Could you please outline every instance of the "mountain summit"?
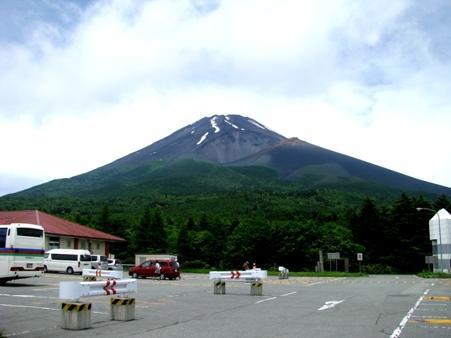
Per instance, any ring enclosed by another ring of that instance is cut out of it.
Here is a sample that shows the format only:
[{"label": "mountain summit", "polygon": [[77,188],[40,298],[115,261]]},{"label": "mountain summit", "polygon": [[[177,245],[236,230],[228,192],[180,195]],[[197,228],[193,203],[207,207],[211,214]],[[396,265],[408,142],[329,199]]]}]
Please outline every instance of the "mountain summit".
[{"label": "mountain summit", "polygon": [[127,164],[151,163],[155,161],[172,161],[184,159],[191,159],[219,164],[225,164],[239,160],[275,145],[286,139],[253,119],[237,115],[215,115],[203,118],[193,124],[180,129],[167,137],[110,164],[105,168],[110,168]]},{"label": "mountain summit", "polygon": [[342,187],[359,185],[415,192],[451,195],[451,189],[416,179],[382,167],[293,138],[287,138],[273,131],[251,118],[235,115],[215,115],[203,118],[144,148],[90,172],[69,179],[57,180],[17,193],[18,196],[57,196],[71,194],[82,196],[101,194],[106,196],[139,193],[147,191],[173,192],[182,193],[195,188],[201,191],[208,189],[218,191],[258,186],[285,184],[287,180],[295,183],[297,187],[302,188],[324,185],[338,185]]}]

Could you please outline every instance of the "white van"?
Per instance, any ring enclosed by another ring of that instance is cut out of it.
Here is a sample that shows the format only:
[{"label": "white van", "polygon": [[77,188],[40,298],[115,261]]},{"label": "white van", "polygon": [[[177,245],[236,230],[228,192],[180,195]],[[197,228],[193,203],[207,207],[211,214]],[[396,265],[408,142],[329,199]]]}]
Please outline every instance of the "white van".
[{"label": "white van", "polygon": [[81,273],[83,269],[91,269],[91,255],[88,250],[70,249],[51,249],[45,253],[44,258],[44,271],[66,272],[67,273],[72,274],[76,272]]},{"label": "white van", "polygon": [[106,256],[102,255],[98,255],[92,254],[91,257],[91,267],[92,269],[96,269],[107,270],[108,268],[108,260]]}]

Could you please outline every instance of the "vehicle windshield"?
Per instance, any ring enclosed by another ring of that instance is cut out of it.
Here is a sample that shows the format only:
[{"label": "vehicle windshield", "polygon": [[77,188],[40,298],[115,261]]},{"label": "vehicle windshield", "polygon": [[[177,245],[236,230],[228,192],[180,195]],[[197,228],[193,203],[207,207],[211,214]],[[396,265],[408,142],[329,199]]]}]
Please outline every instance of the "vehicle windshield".
[{"label": "vehicle windshield", "polygon": [[0,228],[0,247],[2,248],[6,246],[6,238],[7,228]]},{"label": "vehicle windshield", "polygon": [[43,237],[43,230],[39,229],[31,228],[17,228],[17,234],[18,236],[37,237]]}]

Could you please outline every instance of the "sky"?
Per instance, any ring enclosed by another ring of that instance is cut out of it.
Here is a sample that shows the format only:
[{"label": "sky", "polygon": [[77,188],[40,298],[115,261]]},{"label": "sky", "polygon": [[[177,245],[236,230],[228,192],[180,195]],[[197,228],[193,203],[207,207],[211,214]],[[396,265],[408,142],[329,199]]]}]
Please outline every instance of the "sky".
[{"label": "sky", "polygon": [[1,141],[0,196],[55,179],[75,176],[102,166],[163,138],[175,131],[204,117],[216,114],[238,114],[250,117],[285,137],[293,137],[430,182],[451,187],[451,0],[380,0],[370,1],[336,0],[119,0],[100,1],[38,0],[0,0],[0,135]]}]

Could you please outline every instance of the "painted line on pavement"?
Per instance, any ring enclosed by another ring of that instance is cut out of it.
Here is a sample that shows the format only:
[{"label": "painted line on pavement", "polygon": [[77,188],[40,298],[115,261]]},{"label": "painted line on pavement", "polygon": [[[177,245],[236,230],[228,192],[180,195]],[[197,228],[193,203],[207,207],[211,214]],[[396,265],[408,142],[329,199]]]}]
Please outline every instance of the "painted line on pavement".
[{"label": "painted line on pavement", "polygon": [[451,296],[435,296],[431,295],[424,298],[425,301],[438,301],[438,302],[442,301],[444,302],[451,301]]},{"label": "painted line on pavement", "polygon": [[[27,308],[34,309],[43,310],[58,311],[62,310],[59,308],[52,308],[33,306],[23,305],[5,304],[0,304],[0,306],[7,307]],[[110,314],[105,312],[92,311],[92,313],[103,314]]]},{"label": "painted line on pavement", "polygon": [[32,291],[41,291],[56,290],[60,288],[57,286],[53,287],[41,288],[36,289],[32,289]]},{"label": "painted line on pavement", "polygon": [[272,300],[277,299],[277,297],[272,297],[270,298],[269,298],[262,300],[256,302],[255,304],[257,304]]},{"label": "painted line on pavement", "polygon": [[414,306],[408,311],[407,315],[403,318],[398,326],[393,332],[390,338],[398,338],[400,335],[403,329],[412,315],[413,313],[418,307],[422,301],[425,296],[429,293],[430,289],[426,289],[423,294],[418,300]]},{"label": "painted line on pavement", "polygon": [[435,318],[429,318],[425,319],[421,319],[409,320],[409,322],[419,323],[423,323],[441,325],[451,325],[451,319]]},{"label": "painted line on pavement", "polygon": [[281,295],[281,297],[284,297],[298,293],[295,291],[293,292],[292,292],[285,294]]},{"label": "painted line on pavement", "polygon": [[43,296],[29,295],[11,294],[0,294],[0,296],[9,297],[27,298],[38,298],[43,299],[41,298],[48,299],[57,299],[57,297]]}]

